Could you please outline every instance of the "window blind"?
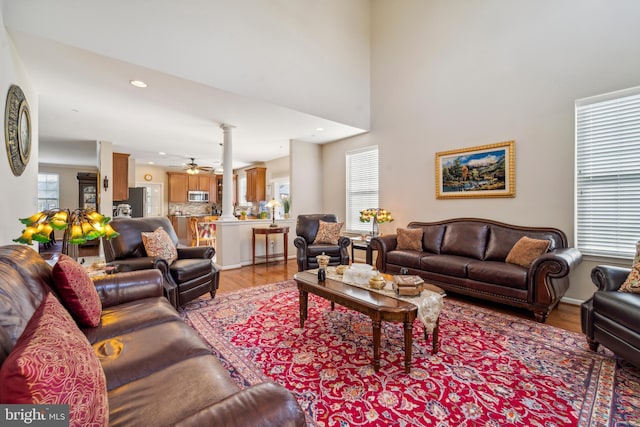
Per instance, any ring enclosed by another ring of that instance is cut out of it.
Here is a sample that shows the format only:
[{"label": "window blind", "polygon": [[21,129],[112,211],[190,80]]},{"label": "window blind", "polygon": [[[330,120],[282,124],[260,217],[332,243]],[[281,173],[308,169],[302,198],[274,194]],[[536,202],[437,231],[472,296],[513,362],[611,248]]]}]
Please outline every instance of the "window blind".
[{"label": "window blind", "polygon": [[378,146],[373,146],[357,150],[347,152],[346,157],[346,165],[347,169],[346,174],[347,179],[346,186],[346,230],[353,232],[370,232],[372,229],[372,223],[363,223],[359,221],[361,211],[368,208],[377,208],[379,200],[378,177]]},{"label": "window blind", "polygon": [[583,254],[627,258],[635,256],[635,244],[640,238],[640,87],[582,100],[576,102],[576,246]]}]

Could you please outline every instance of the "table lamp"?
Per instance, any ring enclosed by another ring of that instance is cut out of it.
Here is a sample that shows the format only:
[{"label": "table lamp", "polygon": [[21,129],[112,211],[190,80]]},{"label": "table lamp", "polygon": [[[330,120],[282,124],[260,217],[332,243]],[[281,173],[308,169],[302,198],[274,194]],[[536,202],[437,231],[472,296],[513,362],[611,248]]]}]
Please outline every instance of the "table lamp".
[{"label": "table lamp", "polygon": [[275,199],[271,199],[265,206],[271,209],[272,223],[268,226],[272,227],[276,227],[278,226],[275,222],[275,211],[276,207],[280,207],[281,205],[280,201],[279,201]]}]

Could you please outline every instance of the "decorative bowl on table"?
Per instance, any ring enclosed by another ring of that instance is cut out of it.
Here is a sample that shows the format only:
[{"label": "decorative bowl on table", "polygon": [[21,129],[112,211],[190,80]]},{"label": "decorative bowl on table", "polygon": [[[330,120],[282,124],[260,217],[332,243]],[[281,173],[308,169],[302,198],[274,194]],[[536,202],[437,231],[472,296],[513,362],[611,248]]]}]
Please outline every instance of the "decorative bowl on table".
[{"label": "decorative bowl on table", "polygon": [[349,266],[347,265],[339,265],[337,266],[336,267],[336,274],[341,275],[343,275],[345,271],[349,269]]},{"label": "decorative bowl on table", "polygon": [[376,274],[376,275],[369,278],[369,286],[374,289],[379,290],[384,288],[386,284],[386,280],[385,277],[380,274]]},{"label": "decorative bowl on table", "polygon": [[372,266],[367,264],[352,264],[343,274],[343,281],[357,284],[362,285],[368,285],[370,278],[378,274],[377,271],[374,271]]}]

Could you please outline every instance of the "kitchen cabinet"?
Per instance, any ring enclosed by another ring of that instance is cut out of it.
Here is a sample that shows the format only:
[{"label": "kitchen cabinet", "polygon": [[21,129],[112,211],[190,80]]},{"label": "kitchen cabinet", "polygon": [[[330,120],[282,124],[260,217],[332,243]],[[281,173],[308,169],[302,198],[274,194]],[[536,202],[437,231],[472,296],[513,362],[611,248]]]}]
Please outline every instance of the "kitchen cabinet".
[{"label": "kitchen cabinet", "polygon": [[168,197],[170,203],[187,203],[188,187],[188,175],[184,173],[176,173],[168,172]]},{"label": "kitchen cabinet", "polygon": [[123,201],[129,199],[128,190],[129,187],[128,182],[128,170],[129,154],[119,153],[112,153],[112,166],[113,176],[111,177],[112,185],[112,197],[113,201]]},{"label": "kitchen cabinet", "polygon": [[[212,202],[221,205],[223,201],[222,199],[223,195],[223,175],[219,174],[220,175],[215,175],[215,184],[212,188],[212,191],[209,198],[213,198]],[[234,206],[237,202],[237,176],[235,173],[233,176],[233,195],[232,200]]]},{"label": "kitchen cabinet", "polygon": [[251,202],[256,203],[263,200],[266,200],[266,168],[262,167],[255,167],[246,170],[247,186],[247,191],[246,198],[247,202]]},{"label": "kitchen cabinet", "polygon": [[209,174],[196,174],[192,175],[187,173],[188,185],[188,191],[210,191],[211,178],[213,178],[213,176]]}]

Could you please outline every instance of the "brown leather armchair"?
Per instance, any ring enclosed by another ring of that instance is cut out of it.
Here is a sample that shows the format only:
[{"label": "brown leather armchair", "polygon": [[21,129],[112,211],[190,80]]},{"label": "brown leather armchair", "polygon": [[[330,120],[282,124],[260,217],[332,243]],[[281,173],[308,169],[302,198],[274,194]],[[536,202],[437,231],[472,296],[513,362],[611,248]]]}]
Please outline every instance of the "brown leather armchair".
[{"label": "brown leather armchair", "polygon": [[[154,268],[160,270],[164,278],[165,295],[174,307],[179,307],[207,292],[214,298],[219,285],[219,273],[212,261],[216,249],[208,246],[190,247],[179,245],[178,238],[169,219],[165,217],[144,217],[142,218],[114,218],[110,224],[121,235],[111,240],[103,239],[105,258],[110,265],[116,265],[119,272],[141,270]],[[161,226],[168,233],[177,248],[178,258],[170,265],[163,258],[147,256],[142,239],[141,232],[152,232]]]},{"label": "brown leather armchair", "polygon": [[299,271],[317,268],[318,266],[316,256],[324,253],[330,257],[329,265],[349,264],[348,248],[350,244],[350,238],[343,236],[340,237],[337,245],[325,244],[313,244],[319,228],[319,221],[332,222],[338,222],[336,215],[332,214],[307,214],[305,215],[298,215],[297,219],[296,232],[297,236],[294,240],[294,244],[297,248],[297,262]]},{"label": "brown leather armchair", "polygon": [[581,326],[591,350],[596,351],[601,344],[640,369],[640,294],[617,291],[629,274],[631,269],[611,266],[600,265],[593,268],[591,275],[592,281],[599,288],[592,297],[583,303],[581,307]]}]

